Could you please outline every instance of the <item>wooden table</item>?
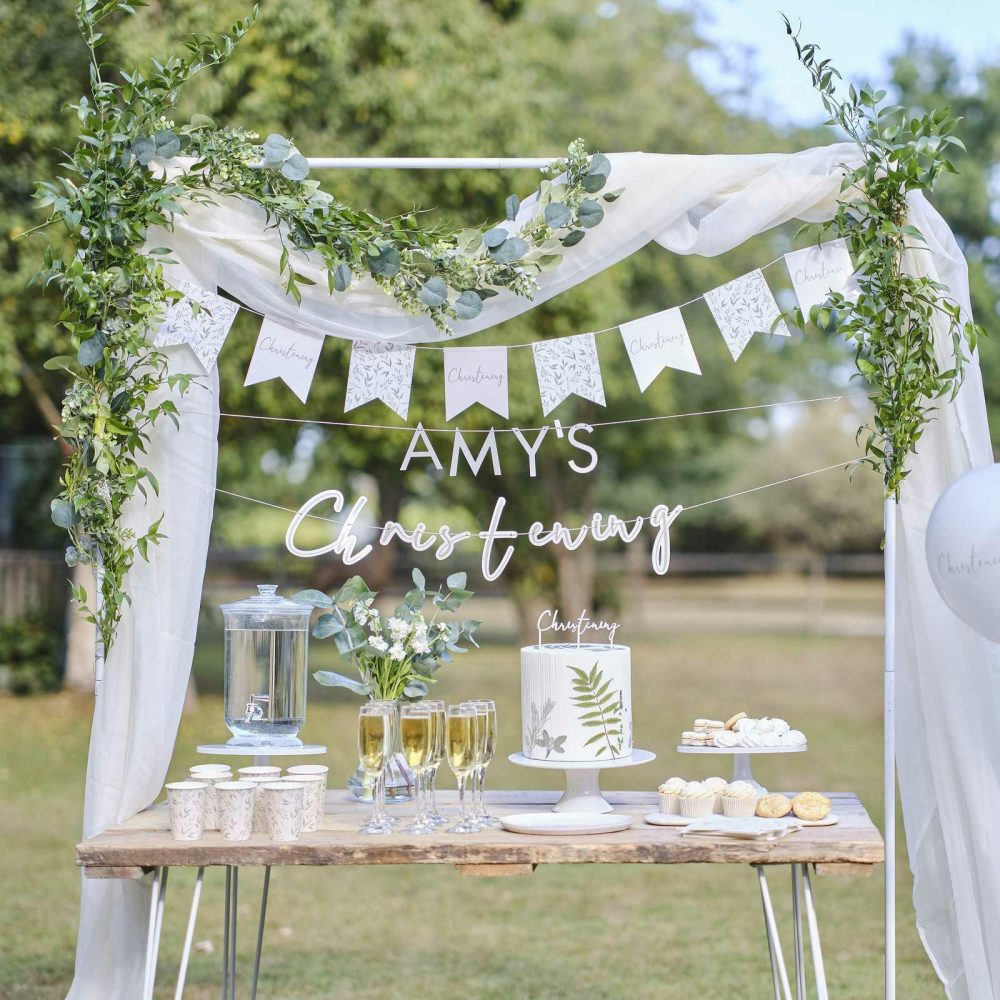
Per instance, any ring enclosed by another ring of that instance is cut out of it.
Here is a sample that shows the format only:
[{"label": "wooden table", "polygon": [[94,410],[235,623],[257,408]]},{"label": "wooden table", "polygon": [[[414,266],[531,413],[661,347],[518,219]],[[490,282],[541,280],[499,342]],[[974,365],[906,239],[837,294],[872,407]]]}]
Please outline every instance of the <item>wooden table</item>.
[{"label": "wooden table", "polygon": [[[370,807],[354,800],[346,791],[329,791],[322,828],[291,843],[275,843],[259,833],[246,842],[225,842],[217,832],[209,832],[197,843],[171,840],[165,804],[157,805],[77,846],[75,858],[89,878],[139,878],[152,871],[153,881],[147,949],[146,997],[152,996],[167,880],[170,867],[199,868],[176,996],[181,996],[205,866],[225,866],[227,890],[223,962],[223,997],[235,995],[236,901],[240,866],[265,867],[251,995],[255,996],[271,866],[314,865],[450,864],[466,875],[529,875],[538,864],[669,864],[718,863],[754,866],[759,883],[776,1000],[793,1000],[771,903],[765,869],[778,864],[791,866],[797,1000],[805,997],[805,962],[800,906],[804,902],[818,997],[827,997],[810,874],[869,875],[884,859],[884,841],[857,796],[851,793],[829,793],[840,822],[834,826],[803,829],[769,845],[735,840],[712,841],[682,836],[682,829],[651,826],[643,821],[643,814],[657,809],[657,794],[640,792],[604,793],[617,812],[635,815],[635,824],[628,831],[594,836],[527,836],[494,829],[466,836],[442,832],[418,837],[397,833],[371,837],[357,832]],[[487,792],[488,809],[497,815],[550,809],[560,793],[536,791]],[[456,793],[438,793],[439,808],[455,811]]]}]

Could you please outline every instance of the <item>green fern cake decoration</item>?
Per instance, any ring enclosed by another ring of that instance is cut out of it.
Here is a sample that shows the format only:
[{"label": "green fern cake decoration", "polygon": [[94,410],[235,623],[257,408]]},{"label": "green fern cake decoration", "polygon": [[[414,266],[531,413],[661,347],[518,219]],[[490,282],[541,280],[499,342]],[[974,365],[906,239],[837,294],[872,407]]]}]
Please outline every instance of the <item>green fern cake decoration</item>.
[{"label": "green fern cake decoration", "polygon": [[578,719],[584,727],[595,730],[594,734],[587,739],[584,746],[596,746],[595,752],[598,757],[607,752],[612,757],[623,756],[624,736],[624,705],[622,691],[613,687],[595,663],[589,672],[583,669],[567,665],[574,675],[572,703],[579,710]]}]

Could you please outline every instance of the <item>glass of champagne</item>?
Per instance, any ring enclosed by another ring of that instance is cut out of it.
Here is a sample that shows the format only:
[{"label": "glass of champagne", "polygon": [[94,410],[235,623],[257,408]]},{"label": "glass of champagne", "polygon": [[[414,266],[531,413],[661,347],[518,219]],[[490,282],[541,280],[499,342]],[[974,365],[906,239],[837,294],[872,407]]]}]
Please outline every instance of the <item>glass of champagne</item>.
[{"label": "glass of champagne", "polygon": [[374,780],[373,809],[369,819],[359,831],[366,834],[383,834],[391,831],[393,825],[388,820],[385,807],[385,789],[384,778],[393,742],[392,725],[392,714],[386,706],[373,703],[362,705],[359,714],[358,745],[360,762],[366,776]]},{"label": "glass of champagne", "polygon": [[[390,739],[385,771],[382,776],[383,792],[383,805],[386,799],[385,785],[389,772],[398,753],[399,739],[398,741],[399,728],[400,705],[398,701],[390,700],[372,700],[368,704],[382,708],[388,712],[390,717]],[[386,824],[393,828],[397,826],[399,822],[398,818],[386,812],[385,819]]]},{"label": "glass of champagne", "polygon": [[424,700],[421,704],[429,709],[432,715],[432,753],[430,766],[425,776],[425,790],[429,797],[428,819],[437,826],[446,826],[450,821],[438,811],[436,800],[436,781],[438,770],[446,757],[446,734],[447,724],[446,703],[441,700]]},{"label": "glass of champagne", "polygon": [[452,833],[467,834],[479,832],[480,826],[473,821],[466,808],[465,790],[468,777],[475,765],[478,736],[477,731],[477,717],[474,709],[464,705],[449,706],[447,713],[446,748],[449,765],[456,777],[459,789],[460,817],[457,825],[451,828]]},{"label": "glass of champagne", "polygon": [[429,819],[426,786],[426,775],[431,763],[433,747],[432,713],[426,707],[419,705],[407,705],[402,707],[400,717],[400,741],[402,756],[415,776],[416,815],[413,822],[403,829],[405,833],[424,834],[435,832],[435,824]]},{"label": "glass of champagne", "polygon": [[494,758],[497,739],[497,718],[495,702],[490,700],[472,702],[477,714],[477,722],[486,734],[479,739],[482,746],[481,759],[478,764],[474,778],[474,786],[478,786],[478,792],[473,819],[483,827],[501,827],[500,820],[486,811],[485,799],[486,770]]}]

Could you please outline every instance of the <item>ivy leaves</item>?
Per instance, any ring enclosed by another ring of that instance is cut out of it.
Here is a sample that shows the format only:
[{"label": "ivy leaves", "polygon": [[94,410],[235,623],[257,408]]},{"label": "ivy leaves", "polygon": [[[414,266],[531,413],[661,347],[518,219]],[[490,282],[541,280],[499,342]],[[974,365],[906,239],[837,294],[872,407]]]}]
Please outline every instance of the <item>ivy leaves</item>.
[{"label": "ivy leaves", "polygon": [[[830,223],[806,226],[799,231],[815,241],[845,237],[854,260],[859,294],[851,300],[838,292],[804,318],[799,309],[790,310],[789,317],[801,327],[808,318],[823,330],[834,330],[854,345],[857,373],[872,387],[873,421],[857,433],[864,442],[867,463],[882,474],[886,496],[898,498],[901,485],[908,474],[907,459],[917,448],[924,429],[934,411],[934,400],[956,393],[964,377],[966,361],[985,329],[965,318],[946,287],[924,275],[907,273],[903,254],[926,243],[919,230],[907,222],[907,193],[931,188],[941,174],[955,172],[951,151],[965,148],[951,132],[957,122],[949,109],[935,109],[910,118],[903,107],[883,105],[887,93],[849,85],[845,99],[836,90],[840,75],[828,59],[820,59],[817,45],[801,43],[785,17],[786,30],[830,117],[827,123],[844,129],[859,151],[860,163],[844,171],[837,211]],[[944,325],[952,356],[939,361],[935,329]]]}]

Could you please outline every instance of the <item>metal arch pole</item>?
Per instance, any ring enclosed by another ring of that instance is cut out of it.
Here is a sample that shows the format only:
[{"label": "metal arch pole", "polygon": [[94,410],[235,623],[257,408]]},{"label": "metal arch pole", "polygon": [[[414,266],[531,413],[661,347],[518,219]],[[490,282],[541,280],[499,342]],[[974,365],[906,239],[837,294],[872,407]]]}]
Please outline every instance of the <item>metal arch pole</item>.
[{"label": "metal arch pole", "polygon": [[884,503],[884,571],[885,575],[884,676],[884,781],[883,785],[885,857],[884,884],[885,954],[885,1000],[895,1000],[896,990],[895,892],[896,884],[896,860],[895,707],[896,601],[896,554],[897,550],[896,521],[897,505],[895,499],[889,498]]},{"label": "metal arch pole", "polygon": [[205,866],[200,866],[197,872],[188,923],[186,931],[175,994],[175,1000],[181,1000],[184,988],[196,921],[203,881]]}]

